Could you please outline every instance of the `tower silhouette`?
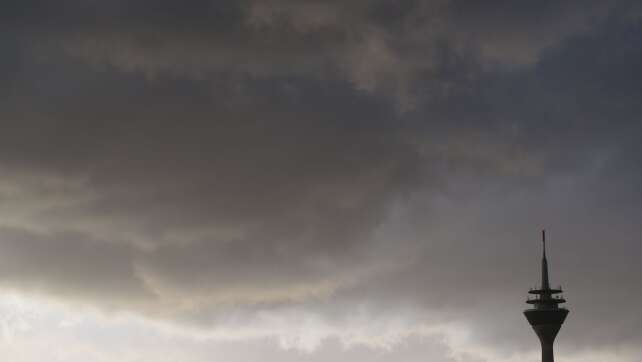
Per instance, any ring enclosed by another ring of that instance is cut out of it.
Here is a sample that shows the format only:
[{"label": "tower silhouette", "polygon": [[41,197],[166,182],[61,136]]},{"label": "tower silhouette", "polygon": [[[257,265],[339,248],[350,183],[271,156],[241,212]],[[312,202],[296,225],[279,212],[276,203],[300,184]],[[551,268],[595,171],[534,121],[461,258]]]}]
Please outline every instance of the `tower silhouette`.
[{"label": "tower silhouette", "polygon": [[533,289],[529,290],[529,294],[536,296],[532,299],[529,297],[526,303],[531,304],[532,308],[524,310],[524,314],[540,340],[542,352],[542,362],[554,362],[554,354],[553,349],[554,341],[569,311],[565,308],[558,305],[567,301],[557,294],[563,293],[561,287],[555,289],[551,289],[549,281],[548,270],[548,263],[546,257],[546,237],[545,230],[542,230],[543,254],[541,270],[541,285],[540,289]]}]

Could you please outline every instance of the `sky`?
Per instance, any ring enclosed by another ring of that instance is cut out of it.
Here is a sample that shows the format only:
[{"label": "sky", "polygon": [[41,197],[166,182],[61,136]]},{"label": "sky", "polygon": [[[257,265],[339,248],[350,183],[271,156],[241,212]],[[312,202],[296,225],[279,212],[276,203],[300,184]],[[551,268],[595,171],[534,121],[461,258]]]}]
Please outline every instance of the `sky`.
[{"label": "sky", "polygon": [[628,0],[522,1],[406,0],[133,0],[4,0],[0,16],[0,356],[3,361],[244,362],[534,362],[540,359],[538,340],[522,314],[528,289],[538,284],[541,249],[540,229],[547,228],[551,284],[562,285],[570,313],[556,341],[556,357],[565,362],[642,362],[642,238],[642,5]]}]

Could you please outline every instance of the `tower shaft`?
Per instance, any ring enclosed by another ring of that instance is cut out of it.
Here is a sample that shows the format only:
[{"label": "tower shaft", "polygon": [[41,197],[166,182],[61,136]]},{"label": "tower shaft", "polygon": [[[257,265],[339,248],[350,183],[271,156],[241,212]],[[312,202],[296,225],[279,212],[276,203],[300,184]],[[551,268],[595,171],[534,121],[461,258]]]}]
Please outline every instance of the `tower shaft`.
[{"label": "tower shaft", "polygon": [[542,358],[542,362],[554,362],[554,340],[559,330],[560,330],[561,324],[550,324],[546,325],[532,326],[540,340]]},{"label": "tower shaft", "polygon": [[554,354],[553,345],[552,343],[550,344],[542,344],[541,349],[542,349],[541,354],[542,352],[542,362],[554,362]]}]

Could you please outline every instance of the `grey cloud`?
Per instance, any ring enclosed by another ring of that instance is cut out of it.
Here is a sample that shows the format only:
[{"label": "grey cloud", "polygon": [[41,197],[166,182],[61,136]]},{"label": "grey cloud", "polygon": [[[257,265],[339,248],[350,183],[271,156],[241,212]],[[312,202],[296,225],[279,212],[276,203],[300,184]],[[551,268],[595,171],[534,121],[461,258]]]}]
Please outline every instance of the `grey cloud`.
[{"label": "grey cloud", "polygon": [[[489,140],[494,148],[499,138],[504,148],[485,159],[484,144],[469,143],[472,150],[456,163],[462,167],[448,170],[447,194],[426,200],[414,199],[419,209],[408,213],[407,230],[422,230],[407,237],[425,239],[425,252],[416,265],[382,284],[395,286],[390,294],[396,300],[405,296],[445,310],[456,309],[459,314],[468,310],[478,318],[479,338],[512,349],[532,342],[520,322],[521,316],[511,310],[521,302],[518,291],[523,289],[525,280],[536,281],[537,261],[536,234],[528,241],[524,231],[546,225],[560,234],[554,238],[554,279],[564,282],[573,311],[561,337],[575,349],[632,343],[640,323],[636,310],[641,297],[637,285],[641,270],[634,260],[640,251],[637,203],[639,199],[638,119],[639,107],[635,95],[640,87],[630,80],[636,78],[640,56],[636,45],[639,34],[639,22],[616,18],[595,29],[588,35],[576,37],[548,52],[533,69],[511,73],[509,77],[490,79],[477,94],[488,102],[471,108],[483,112],[466,116],[483,122],[467,124],[469,132],[478,127],[477,137]],[[519,167],[508,173],[502,172],[506,161]],[[453,259],[465,267],[450,267]],[[496,325],[498,319],[507,320],[504,326]],[[431,286],[426,292],[417,292],[425,285]],[[456,133],[459,140],[472,140]],[[496,326],[490,330],[481,326]]]},{"label": "grey cloud", "polygon": [[[162,104],[169,86],[198,95],[202,88],[192,82],[161,82],[144,94],[136,93],[144,80],[129,75],[116,81],[104,79],[103,87],[87,89],[81,78],[79,87],[88,91],[59,95],[55,105],[33,120],[18,112],[8,115],[24,118],[9,124],[3,136],[3,168],[6,176],[26,173],[26,177],[10,176],[4,200],[23,207],[19,216],[12,215],[11,207],[4,212],[18,227],[76,232],[129,251],[122,262],[135,269],[145,283],[152,273],[156,282],[170,285],[164,290],[183,289],[197,293],[200,287],[212,295],[235,284],[246,295],[249,289],[275,289],[292,284],[301,293],[319,294],[305,283],[317,282],[325,295],[349,278],[344,275],[363,267],[356,262],[370,229],[385,215],[384,207],[413,173],[417,161],[413,149],[382,124],[379,129],[357,122],[345,125],[322,114],[312,116],[288,101],[289,93],[272,96],[277,103],[266,104],[263,111],[218,103],[208,93],[201,96],[214,102],[208,104],[185,98],[190,104]],[[59,180],[61,185],[48,187],[35,183],[22,185],[17,196],[12,190],[24,178],[42,178],[42,184]],[[346,109],[346,113],[380,122],[373,110],[362,111],[360,107]],[[85,122],[98,108],[106,119],[102,125]],[[305,92],[321,92],[317,100],[344,101],[322,93],[326,90],[313,88]],[[67,286],[85,296],[84,284],[71,283]],[[158,292],[143,282],[138,293]],[[369,100],[356,95],[351,102],[371,104]],[[290,300],[287,290],[278,295],[278,299]],[[240,95],[263,102],[256,94]],[[177,119],[190,117],[179,126]],[[50,266],[40,265],[45,275]],[[123,288],[123,297],[132,292]],[[247,296],[252,301],[262,296]],[[37,203],[49,198],[51,203]],[[350,96],[353,91],[340,90]],[[31,198],[31,206],[23,205]]]},{"label": "grey cloud", "polygon": [[85,235],[71,231],[67,232],[45,234],[13,228],[4,227],[1,232],[2,236],[1,254],[2,258],[2,285],[15,290],[27,290],[34,293],[70,297],[75,300],[88,298],[101,302],[105,308],[121,308],[123,304],[133,303],[150,297],[135,274],[131,261],[134,253],[127,247],[112,245],[103,241],[97,241]]},{"label": "grey cloud", "polygon": [[449,3],[453,22],[460,35],[478,44],[485,57],[501,63],[507,59],[517,63],[532,63],[537,61],[542,50],[555,45],[568,37],[590,31],[591,27],[603,20],[612,9],[620,5],[615,1],[544,1],[536,4],[525,1],[505,1],[501,0],[482,3],[472,3],[456,0]]},{"label": "grey cloud", "polygon": [[59,7],[40,3],[28,4],[9,6],[8,23],[30,35],[29,41],[48,52],[61,45],[71,54],[91,61],[99,67],[112,65],[152,77],[175,75],[202,79],[221,72],[236,72],[257,77],[285,76],[295,74],[316,79],[335,77],[348,79],[356,88],[393,97],[403,109],[412,108],[418,96],[425,92],[425,84],[416,82],[417,78],[431,77],[437,93],[445,92],[458,84],[442,79],[449,71],[441,62],[444,49],[469,57],[477,50],[481,50],[480,58],[509,64],[535,61],[543,48],[584,30],[591,19],[603,19],[611,4],[598,3],[583,7],[582,11],[572,11],[578,6],[572,2],[550,3],[532,10],[512,4],[500,3],[489,6],[469,5],[441,0],[428,2],[406,2],[402,5],[390,1],[314,2],[196,1],[179,5],[174,2],[113,2],[91,6],[68,2]]},{"label": "grey cloud", "polygon": [[[34,1],[10,4],[3,23],[20,37],[4,40],[8,56],[3,58],[2,125],[0,152],[2,214],[0,277],[6,287],[40,292],[207,327],[218,324],[226,311],[244,314],[248,324],[262,311],[296,306],[337,321],[366,304],[385,316],[408,307],[420,323],[437,310],[443,321],[468,321],[478,342],[512,354],[529,348],[534,340],[519,312],[524,293],[537,274],[537,227],[550,225],[554,236],[553,279],[565,282],[573,311],[563,335],[572,347],[634,344],[641,321],[633,316],[640,301],[639,280],[639,151],[639,20],[597,3],[578,10],[576,2],[544,2],[534,9],[496,1],[499,16],[483,6],[457,2],[292,2],[193,2],[190,7],[171,2],[107,2],[92,8],[69,1],[58,6]],[[484,50],[495,49],[502,65],[489,64]],[[505,67],[524,55],[530,60],[519,67]],[[398,112],[399,97],[411,102],[404,112]],[[595,296],[594,282],[605,292]]]}]

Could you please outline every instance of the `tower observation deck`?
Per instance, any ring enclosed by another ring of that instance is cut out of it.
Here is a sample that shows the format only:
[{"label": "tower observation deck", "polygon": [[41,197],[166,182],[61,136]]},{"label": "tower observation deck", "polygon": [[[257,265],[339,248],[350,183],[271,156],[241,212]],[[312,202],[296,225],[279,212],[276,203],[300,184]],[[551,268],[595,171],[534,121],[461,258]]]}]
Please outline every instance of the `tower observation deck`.
[{"label": "tower observation deck", "polygon": [[526,302],[533,307],[525,310],[524,314],[540,340],[542,352],[542,362],[554,362],[553,343],[569,311],[565,308],[558,306],[567,301],[559,294],[563,293],[561,287],[557,288],[551,288],[549,283],[548,266],[546,255],[546,237],[545,230],[542,230],[543,253],[541,271],[541,285],[539,289],[533,289],[529,290],[529,297]]}]

